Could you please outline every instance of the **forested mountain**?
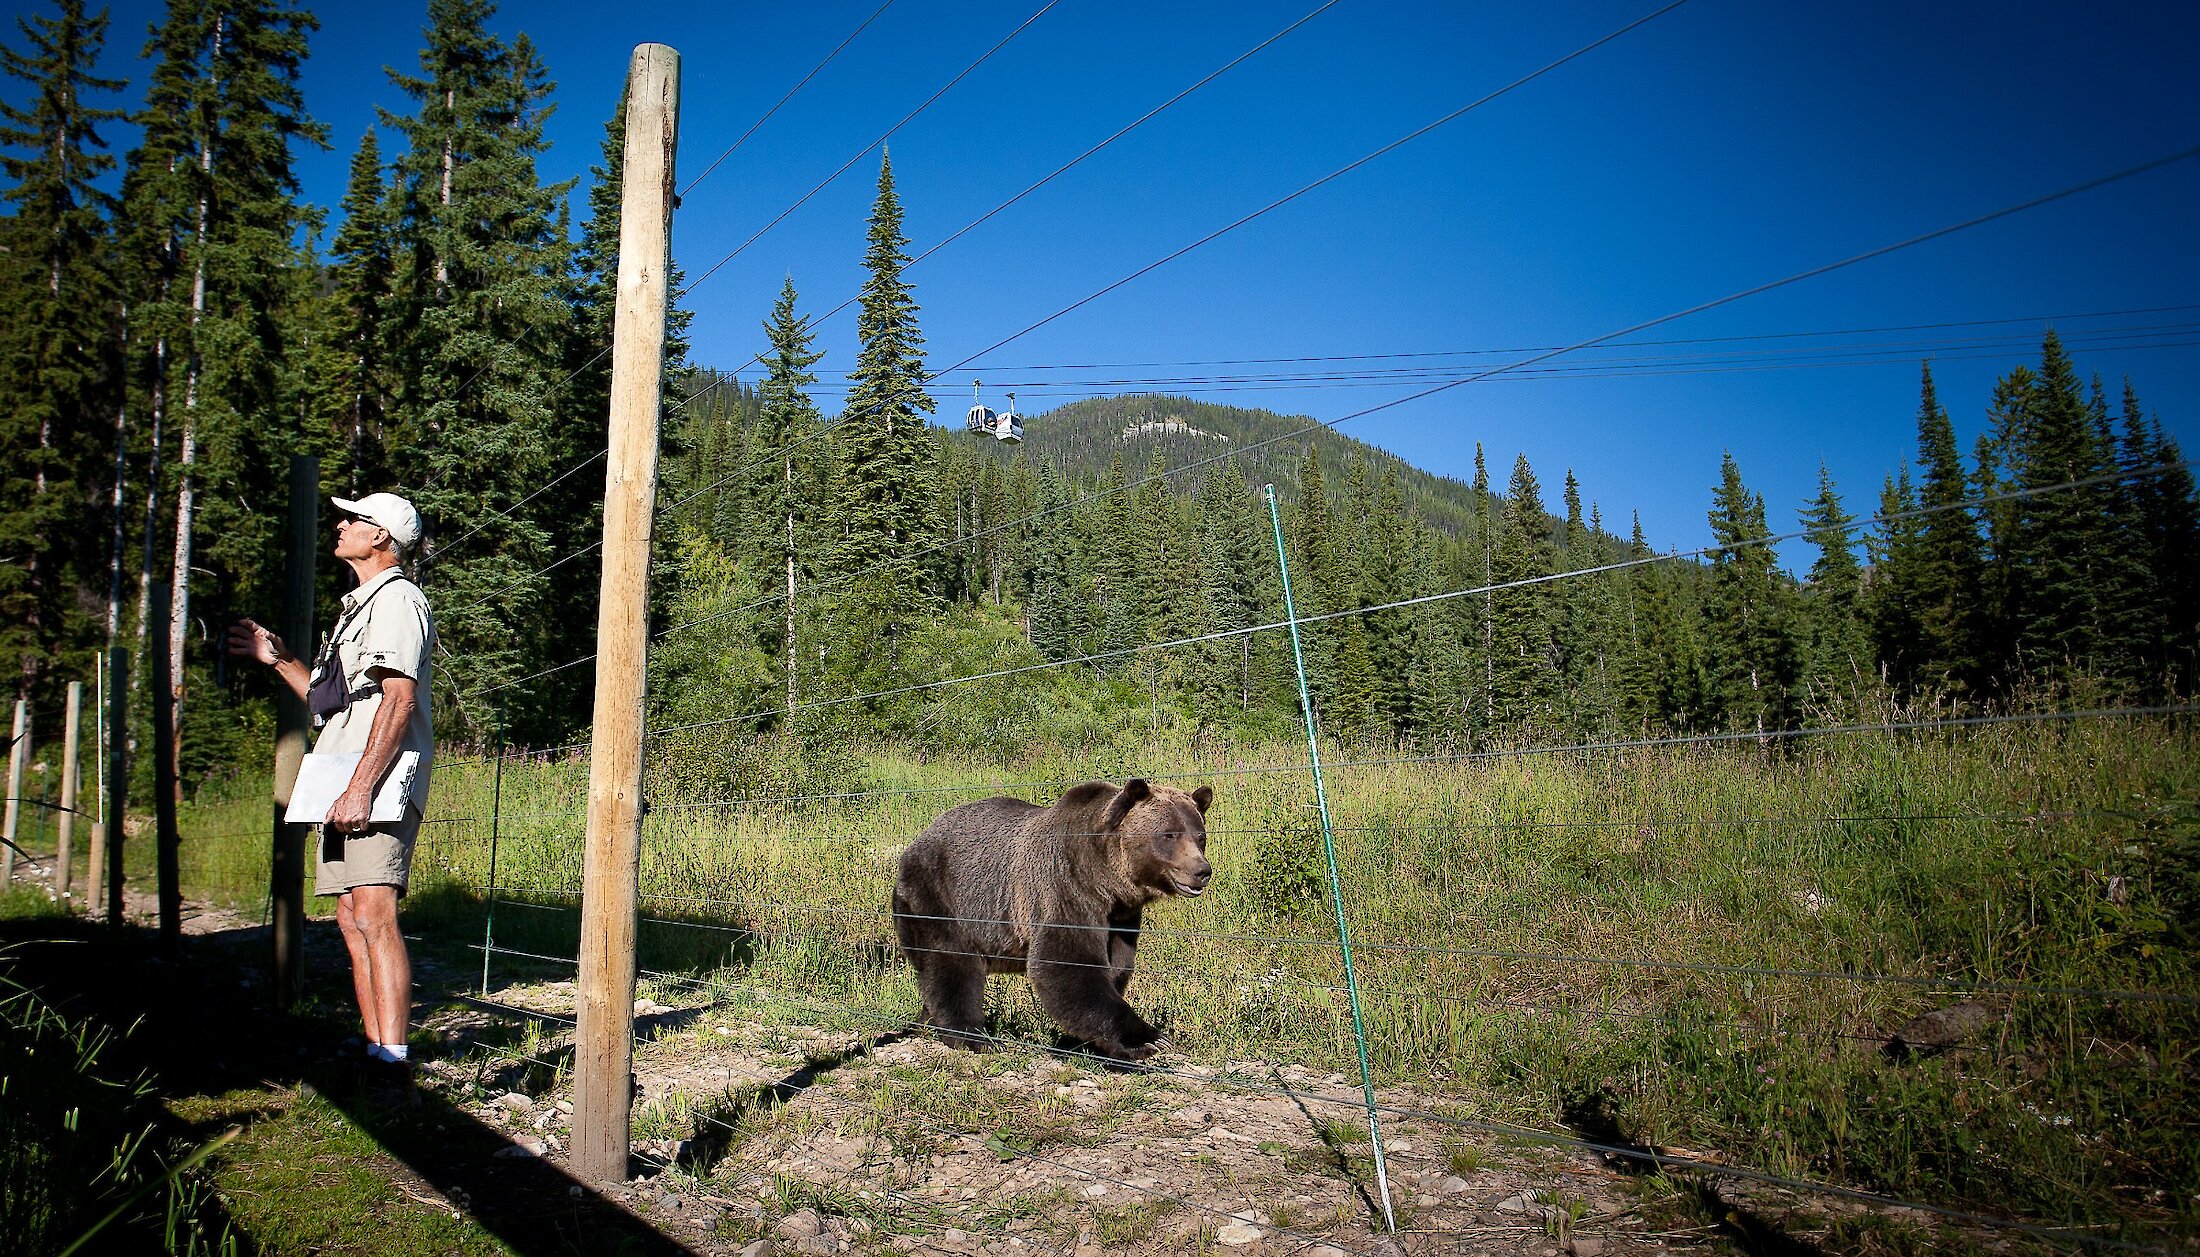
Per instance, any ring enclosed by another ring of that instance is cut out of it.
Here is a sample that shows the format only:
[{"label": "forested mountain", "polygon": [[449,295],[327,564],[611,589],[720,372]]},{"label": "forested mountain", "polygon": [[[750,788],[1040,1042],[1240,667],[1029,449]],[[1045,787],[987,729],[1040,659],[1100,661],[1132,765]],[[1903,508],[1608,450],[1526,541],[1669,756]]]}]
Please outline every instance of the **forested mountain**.
[{"label": "forested mountain", "polygon": [[[1356,457],[1368,458],[1372,475],[1395,469],[1409,510],[1417,519],[1448,535],[1461,536],[1471,529],[1481,507],[1476,490],[1468,483],[1424,471],[1399,458],[1310,419],[1171,396],[1134,394],[1077,401],[1027,417],[1027,435],[1021,449],[992,442],[996,458],[1015,455],[1049,462],[1067,475],[1097,476],[1118,454],[1133,468],[1146,466],[1156,454],[1170,467],[1227,456],[1251,484],[1274,483],[1286,504],[1298,502],[1297,473],[1308,445],[1318,448],[1326,466],[1344,468]],[[1553,518],[1554,541],[1564,521]]]},{"label": "forested mountain", "polygon": [[[1994,425],[1965,462],[1926,368],[1918,413],[1918,471],[1890,477],[1863,525],[1828,478],[1814,499],[1773,513],[1726,458],[1706,504],[1715,545],[1698,554],[1656,556],[1636,526],[1620,541],[1566,475],[1553,513],[1535,469],[1517,457],[1503,486],[1438,479],[1308,420],[1151,395],[1085,401],[1026,418],[1027,440],[1013,447],[956,427],[931,429],[929,455],[896,471],[928,486],[932,510],[886,560],[844,543],[862,507],[834,489],[860,451],[837,431],[875,420],[858,407],[789,445],[759,436],[757,393],[722,379],[684,419],[671,519],[687,565],[672,586],[671,637],[707,630],[711,646],[676,645],[660,659],[659,706],[671,718],[700,723],[712,707],[767,730],[806,708],[913,735],[964,727],[972,701],[941,681],[969,673],[1069,677],[1045,701],[1083,711],[1093,696],[1202,725],[1286,725],[1296,707],[1272,528],[1258,486],[1277,484],[1284,534],[1317,709],[1330,732],[1378,740],[1584,739],[1702,729],[1774,730],[1911,701],[2001,707],[2044,683],[2158,695],[2187,685],[2200,610],[2179,559],[2197,537],[2193,482],[2177,448],[2128,386],[2114,415],[2098,382],[2088,391],[2051,330],[2038,369],[2015,367],[1996,393]],[[1802,578],[1779,569],[1772,538],[1803,532],[1819,556]],[[749,556],[763,548],[791,574],[772,592]],[[782,495],[768,518],[743,503],[758,492]],[[794,342],[790,291],[773,343]]]}]

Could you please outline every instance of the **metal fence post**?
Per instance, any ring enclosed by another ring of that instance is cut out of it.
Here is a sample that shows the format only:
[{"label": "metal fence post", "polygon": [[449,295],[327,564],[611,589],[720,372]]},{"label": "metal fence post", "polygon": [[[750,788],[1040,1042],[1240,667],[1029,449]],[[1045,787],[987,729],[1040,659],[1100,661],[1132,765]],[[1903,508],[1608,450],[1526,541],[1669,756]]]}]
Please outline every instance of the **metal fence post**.
[{"label": "metal fence post", "polygon": [[1372,1151],[1387,1229],[1395,1235],[1397,1229],[1389,1189],[1386,1157],[1380,1132],[1377,1105],[1349,931],[1319,755],[1318,736],[1306,672],[1274,485],[1264,488],[1272,524],[1293,651],[1330,888],[1362,1080]]},{"label": "metal fence post", "polygon": [[[276,687],[277,729],[271,797],[270,928],[271,993],[276,1009],[288,1011],[302,994],[307,835],[315,826],[287,824],[284,819],[309,738],[311,718],[307,705],[279,681]],[[319,498],[318,459],[310,455],[292,455],[290,469],[285,593],[281,634],[294,652],[312,650]]]},{"label": "metal fence post", "polygon": [[108,689],[106,796],[103,835],[108,923],[119,929],[125,920],[124,901],[124,842],[126,829],[128,736],[127,707],[128,686],[126,680],[129,653],[127,647],[111,647],[106,677]]}]

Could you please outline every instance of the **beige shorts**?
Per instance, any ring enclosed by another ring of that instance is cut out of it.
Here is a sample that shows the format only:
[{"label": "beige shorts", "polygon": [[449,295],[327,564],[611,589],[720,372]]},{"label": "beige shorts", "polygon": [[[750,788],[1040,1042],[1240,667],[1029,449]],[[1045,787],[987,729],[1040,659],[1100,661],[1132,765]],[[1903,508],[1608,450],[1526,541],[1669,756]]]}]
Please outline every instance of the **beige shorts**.
[{"label": "beige shorts", "polygon": [[337,895],[361,885],[393,885],[402,897],[407,887],[410,864],[422,820],[418,812],[409,809],[405,820],[375,826],[359,834],[343,835],[325,826],[321,828],[315,884],[316,895]]}]

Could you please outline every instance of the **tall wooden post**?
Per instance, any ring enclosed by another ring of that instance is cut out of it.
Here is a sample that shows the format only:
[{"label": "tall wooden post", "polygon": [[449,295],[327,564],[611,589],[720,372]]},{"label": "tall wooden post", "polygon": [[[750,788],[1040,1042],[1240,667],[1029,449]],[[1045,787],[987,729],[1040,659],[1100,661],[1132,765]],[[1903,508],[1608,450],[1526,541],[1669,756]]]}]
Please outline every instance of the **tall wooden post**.
[{"label": "tall wooden post", "polygon": [[579,963],[572,1166],[584,1180],[602,1184],[623,1183],[627,1172],[632,1094],[630,1083],[647,642],[648,577],[657,476],[662,362],[679,97],[679,53],[663,44],[642,44],[631,55],[627,90],[621,226],[612,363],[609,441]]},{"label": "tall wooden post", "polygon": [[[148,652],[152,670],[149,688],[153,704],[154,801],[157,868],[157,899],[161,945],[164,952],[172,955],[180,941],[180,836],[177,829],[177,752],[174,719],[176,692],[170,653],[156,642]],[[151,583],[150,604],[156,623],[165,622],[170,614],[171,587],[165,582]]]},{"label": "tall wooden post", "polygon": [[[271,917],[271,992],[276,1008],[288,1011],[302,992],[303,968],[305,850],[310,826],[285,824],[284,817],[306,748],[310,724],[310,710],[285,684],[276,685],[278,721],[272,794]],[[318,548],[318,459],[309,455],[293,455],[290,468],[285,599],[280,634],[295,653],[312,650],[316,552]]]},{"label": "tall wooden post", "polygon": [[[107,921],[117,929],[124,923],[124,847],[127,807],[127,746],[128,742],[127,699],[128,649],[120,646],[110,649],[106,680],[108,688],[106,797],[102,847],[105,854]],[[92,893],[98,894],[96,883]]]},{"label": "tall wooden post", "polygon": [[83,688],[81,681],[70,681],[66,690],[62,773],[59,794],[58,833],[54,888],[61,901],[65,904],[71,887],[74,838],[80,768],[81,711]]},{"label": "tall wooden post", "polygon": [[28,769],[29,735],[29,714],[27,700],[19,698],[14,705],[11,735],[8,750],[7,789],[4,805],[4,813],[0,813],[0,894],[11,887],[15,868],[22,794]]}]

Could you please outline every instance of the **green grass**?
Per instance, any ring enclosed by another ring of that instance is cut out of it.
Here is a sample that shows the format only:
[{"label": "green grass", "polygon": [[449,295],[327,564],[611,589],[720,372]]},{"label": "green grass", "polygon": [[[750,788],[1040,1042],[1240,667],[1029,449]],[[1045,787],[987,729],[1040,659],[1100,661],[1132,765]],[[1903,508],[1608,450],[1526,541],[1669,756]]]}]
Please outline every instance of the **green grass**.
[{"label": "green grass", "polygon": [[[1435,1091],[1460,1116],[1558,1130],[1715,1153],[1729,1163],[2062,1224],[2200,1226],[2200,1018],[2189,1004],[1987,993],[1990,1026],[1962,1051],[1910,1062],[1888,1060],[1877,1044],[1907,1019],[1968,997],[1933,981],[2200,994],[2192,956],[2200,887],[2200,739],[2186,723],[2094,721],[1937,735],[1823,737],[1771,752],[1740,744],[1356,768],[1368,753],[1333,747],[1329,792],[1377,1079]],[[653,748],[641,875],[643,966],[693,976],[745,1016],[862,1031],[900,1024],[918,1005],[885,910],[899,849],[941,811],[999,782],[1042,783],[1008,792],[1046,801],[1062,783],[1141,770],[1217,787],[1209,851],[1218,871],[1208,895],[1151,910],[1130,998],[1197,1062],[1295,1063],[1353,1077],[1357,1066],[1305,773],[1238,770],[1303,762],[1304,746],[1168,741],[1033,750],[1007,762],[873,746],[773,768],[776,742]],[[495,875],[506,899],[495,915],[499,945],[569,956],[576,936],[585,762],[554,762],[441,769],[407,908],[409,927],[479,938],[490,857],[490,793],[501,789]],[[197,838],[264,824],[264,801],[203,799],[187,821],[186,883],[257,902],[265,839]],[[1048,1040],[1053,1031],[1019,978],[992,988],[995,1033]],[[867,792],[864,797],[725,804],[759,784],[804,795]],[[1911,983],[1773,974],[1764,969],[1888,975]]]},{"label": "green grass", "polygon": [[195,1097],[172,1106],[178,1117],[195,1124],[242,1123],[244,1133],[217,1154],[209,1173],[232,1217],[263,1251],[324,1254],[333,1257],[349,1254],[432,1253],[487,1257],[512,1251],[474,1221],[448,1207],[425,1185],[402,1191],[404,1177],[378,1141],[328,1102],[313,1094],[278,1093],[247,1091],[221,1097]]}]

